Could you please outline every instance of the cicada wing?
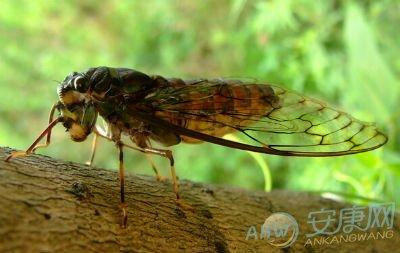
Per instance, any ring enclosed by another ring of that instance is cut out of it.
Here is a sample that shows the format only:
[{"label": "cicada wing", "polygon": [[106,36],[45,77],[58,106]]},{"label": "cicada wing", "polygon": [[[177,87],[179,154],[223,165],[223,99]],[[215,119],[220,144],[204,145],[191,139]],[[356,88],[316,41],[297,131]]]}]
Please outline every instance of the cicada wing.
[{"label": "cicada wing", "polygon": [[255,118],[250,123],[247,118],[244,125],[239,127],[241,133],[246,136],[261,144],[277,150],[311,154],[315,153],[338,154],[349,154],[371,150],[379,147],[387,142],[387,137],[382,133],[372,124],[360,121],[348,114],[335,109],[318,100],[306,97],[297,93],[289,91],[277,86],[271,86],[274,92],[277,97],[278,105],[266,114],[260,119]]},{"label": "cicada wing", "polygon": [[[309,156],[328,156],[352,154],[371,150],[379,147],[387,142],[387,137],[373,125],[358,120],[348,114],[328,106],[322,102],[273,85],[244,83],[232,80],[226,81],[220,79],[216,80],[206,80],[190,85],[161,90],[146,99],[143,103],[152,104],[153,118],[157,123],[169,128],[177,134],[230,147],[280,155]],[[233,142],[225,139],[224,134],[235,133],[241,135],[240,142]]]}]

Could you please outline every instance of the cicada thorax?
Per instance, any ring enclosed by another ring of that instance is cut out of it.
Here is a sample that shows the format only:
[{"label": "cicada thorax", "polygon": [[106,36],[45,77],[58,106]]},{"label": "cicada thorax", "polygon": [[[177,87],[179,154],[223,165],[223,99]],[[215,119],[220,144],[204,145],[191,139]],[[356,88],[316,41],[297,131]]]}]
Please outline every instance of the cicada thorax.
[{"label": "cicada thorax", "polygon": [[105,116],[112,113],[113,109],[122,104],[140,99],[146,96],[148,90],[153,88],[155,85],[155,80],[148,76],[140,72],[129,69],[119,69],[104,67],[99,67],[97,68],[92,68],[82,73],[75,72],[66,77],[66,79],[62,82],[58,88],[58,93],[60,102],[67,106],[75,104],[91,102],[102,106],[103,107],[98,109],[105,114]]},{"label": "cicada thorax", "polygon": [[70,104],[86,100],[106,101],[117,97],[134,98],[143,94],[147,90],[157,85],[154,79],[144,73],[130,69],[105,67],[97,67],[95,68],[91,68],[82,73],[74,72],[67,76],[58,88],[58,92],[60,100],[63,104]]},{"label": "cicada thorax", "polygon": [[[227,134],[232,133],[247,126],[254,124],[274,109],[279,107],[279,98],[275,95],[273,90],[270,86],[263,84],[245,84],[238,81],[211,80],[213,81],[202,80],[210,83],[210,89],[182,94],[176,97],[177,102],[175,106],[170,106],[168,111],[157,112],[156,115],[171,123],[188,129],[217,137],[221,137]],[[186,136],[182,136],[182,141],[190,143],[196,143],[201,141]],[[184,111],[184,115],[180,115],[179,111]],[[186,103],[179,103],[180,99]],[[204,120],[202,120],[202,115],[204,115]]]},{"label": "cicada thorax", "polygon": [[92,98],[99,101],[108,101],[113,99],[126,100],[137,100],[144,96],[147,90],[151,89],[156,86],[156,82],[149,76],[141,72],[130,69],[121,68],[99,67],[90,69],[83,74],[88,78],[88,84],[86,88],[86,92]]}]

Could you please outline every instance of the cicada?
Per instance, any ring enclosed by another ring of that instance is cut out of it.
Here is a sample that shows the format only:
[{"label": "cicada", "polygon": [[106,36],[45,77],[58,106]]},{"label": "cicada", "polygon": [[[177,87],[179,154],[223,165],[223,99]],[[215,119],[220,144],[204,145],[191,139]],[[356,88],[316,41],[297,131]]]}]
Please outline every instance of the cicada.
[{"label": "cicada", "polygon": [[[148,75],[132,69],[125,68],[95,67],[80,73],[74,72],[67,76],[58,86],[58,99],[51,111],[48,126],[25,152],[15,152],[6,159],[32,153],[38,148],[49,146],[52,128],[59,123],[63,124],[73,141],[82,142],[92,133],[96,137],[102,137],[115,143],[119,151],[120,199],[122,210],[122,225],[126,226],[127,218],[124,189],[124,175],[123,148],[130,148],[149,154],[159,155],[169,159],[173,188],[176,195],[177,203],[181,203],[172,152],[166,148],[183,142],[188,143],[208,142],[232,148],[282,156],[300,156],[315,157],[348,155],[373,150],[387,143],[387,137],[373,125],[358,120],[346,113],[335,109],[322,102],[271,84],[225,79],[207,79],[185,80],[177,78],[167,78],[157,75]],[[103,118],[107,126],[107,131],[101,131],[96,123],[99,116]],[[234,133],[240,135],[238,141],[227,140],[226,135]],[[122,142],[121,135],[127,135],[135,145]],[[47,137],[45,144],[38,144],[43,137]],[[92,161],[96,145],[93,144]]]}]

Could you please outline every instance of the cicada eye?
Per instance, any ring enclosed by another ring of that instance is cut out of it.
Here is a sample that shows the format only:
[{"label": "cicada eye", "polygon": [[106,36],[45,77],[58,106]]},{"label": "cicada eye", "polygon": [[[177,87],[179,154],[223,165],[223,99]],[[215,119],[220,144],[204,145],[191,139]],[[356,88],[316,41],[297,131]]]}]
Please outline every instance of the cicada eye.
[{"label": "cicada eye", "polygon": [[75,78],[74,83],[74,87],[77,91],[81,92],[85,92],[85,79],[81,76],[77,76],[79,77]]},{"label": "cicada eye", "polygon": [[67,122],[63,122],[63,125],[66,129],[67,132],[71,127],[72,125],[71,121],[65,121]]}]

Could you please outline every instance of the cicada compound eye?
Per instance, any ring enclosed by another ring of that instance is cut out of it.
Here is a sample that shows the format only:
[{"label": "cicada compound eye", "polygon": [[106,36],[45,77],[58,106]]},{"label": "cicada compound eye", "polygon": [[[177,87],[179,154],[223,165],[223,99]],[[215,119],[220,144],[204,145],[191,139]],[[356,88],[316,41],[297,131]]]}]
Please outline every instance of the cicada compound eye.
[{"label": "cicada compound eye", "polygon": [[80,76],[79,76],[75,78],[73,82],[74,86],[75,89],[80,92],[85,92],[86,86],[86,81],[84,77]]}]

